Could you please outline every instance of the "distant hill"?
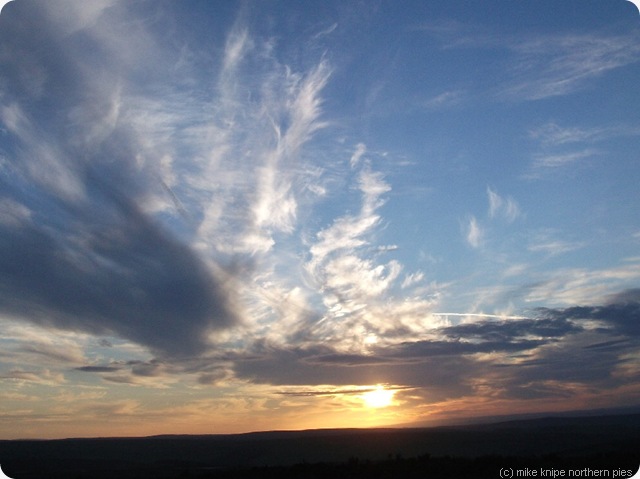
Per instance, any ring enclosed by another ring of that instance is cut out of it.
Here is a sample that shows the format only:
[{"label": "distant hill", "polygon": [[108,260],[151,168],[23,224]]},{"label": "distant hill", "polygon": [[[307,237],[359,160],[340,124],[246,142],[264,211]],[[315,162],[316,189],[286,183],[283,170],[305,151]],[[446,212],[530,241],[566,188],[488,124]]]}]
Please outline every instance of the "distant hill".
[{"label": "distant hill", "polygon": [[640,414],[640,405],[611,408],[573,410],[557,412],[548,412],[526,413],[503,415],[482,416],[460,417],[453,419],[442,420],[437,422],[429,421],[418,423],[410,423],[400,424],[392,426],[404,428],[409,427],[431,427],[453,425],[492,424],[501,422],[527,420],[554,417],[583,417],[602,416],[629,415]]},{"label": "distant hill", "polygon": [[[284,468],[278,477],[326,477],[319,475],[286,476],[285,472],[301,465],[325,464],[359,464],[360,471],[367,464],[384,464],[407,465],[410,458],[430,458],[432,466],[435,458],[450,456],[464,462],[484,458],[508,457],[538,459],[544,457],[560,461],[623,458],[640,466],[640,413],[580,417],[551,417],[483,424],[426,428],[354,429],[327,429],[299,431],[276,431],[229,435],[170,435],[139,438],[114,438],[0,441],[0,464],[7,475],[16,479],[51,478],[154,477],[262,477],[255,470],[249,475],[231,475],[254,468]],[[623,464],[611,464],[619,468]]]}]

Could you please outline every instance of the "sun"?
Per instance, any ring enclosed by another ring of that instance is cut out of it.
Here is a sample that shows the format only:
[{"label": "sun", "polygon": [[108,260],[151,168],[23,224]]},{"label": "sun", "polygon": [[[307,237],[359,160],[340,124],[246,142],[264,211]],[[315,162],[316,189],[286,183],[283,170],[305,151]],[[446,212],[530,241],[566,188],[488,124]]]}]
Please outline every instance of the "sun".
[{"label": "sun", "polygon": [[382,408],[391,405],[395,391],[386,389],[383,386],[379,385],[376,388],[361,395],[366,406],[370,408]]}]

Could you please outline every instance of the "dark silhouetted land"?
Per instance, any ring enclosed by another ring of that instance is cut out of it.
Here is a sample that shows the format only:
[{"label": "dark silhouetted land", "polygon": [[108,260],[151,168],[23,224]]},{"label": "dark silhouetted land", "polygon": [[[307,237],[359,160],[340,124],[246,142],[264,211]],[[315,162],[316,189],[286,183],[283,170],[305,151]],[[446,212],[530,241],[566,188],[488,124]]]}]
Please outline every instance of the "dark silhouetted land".
[{"label": "dark silhouetted land", "polygon": [[56,478],[74,479],[79,478],[273,478],[277,477],[316,478],[399,478],[482,477],[499,478],[500,468],[529,468],[584,469],[631,470],[635,473],[640,465],[640,413],[592,417],[553,417],[476,425],[427,428],[383,429],[353,429],[263,432],[233,435],[179,436],[159,436],[140,438],[119,438],[0,441],[0,463],[4,472],[13,479]]}]

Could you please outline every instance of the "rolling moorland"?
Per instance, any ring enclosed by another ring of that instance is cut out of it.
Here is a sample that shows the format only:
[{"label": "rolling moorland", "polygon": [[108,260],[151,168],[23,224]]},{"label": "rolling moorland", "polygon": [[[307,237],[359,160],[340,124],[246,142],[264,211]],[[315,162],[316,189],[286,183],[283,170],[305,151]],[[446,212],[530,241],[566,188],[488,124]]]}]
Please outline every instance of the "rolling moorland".
[{"label": "rolling moorland", "polygon": [[610,477],[630,477],[640,467],[640,413],[584,417],[549,417],[482,424],[425,428],[352,429],[260,432],[232,435],[171,435],[136,438],[102,438],[46,440],[0,440],[0,464],[5,474],[13,479],[56,478],[244,478],[290,477],[305,478],[342,477],[359,478],[432,478],[449,477],[498,478],[503,467],[523,473],[535,471],[540,478],[543,472],[577,470],[583,473],[580,477],[608,477],[593,475],[599,471],[608,471]]}]

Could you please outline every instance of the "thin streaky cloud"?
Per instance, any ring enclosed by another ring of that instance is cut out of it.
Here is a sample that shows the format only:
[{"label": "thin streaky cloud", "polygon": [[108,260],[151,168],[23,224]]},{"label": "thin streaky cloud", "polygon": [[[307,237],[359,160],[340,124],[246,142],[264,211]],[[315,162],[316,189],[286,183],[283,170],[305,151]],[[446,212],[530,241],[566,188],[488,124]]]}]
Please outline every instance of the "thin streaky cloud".
[{"label": "thin streaky cloud", "polygon": [[529,245],[528,249],[533,252],[541,252],[553,255],[557,255],[578,249],[585,246],[585,243],[579,242],[571,242],[559,240],[551,241],[542,240],[541,242],[534,243]]},{"label": "thin streaky cloud", "polygon": [[524,39],[511,44],[510,48],[514,55],[512,70],[513,77],[501,94],[513,99],[534,100],[569,94],[586,87],[589,81],[603,75],[607,71],[626,66],[640,60],[640,48],[636,39],[620,36],[574,35],[539,37],[532,40]]},{"label": "thin streaky cloud", "polygon": [[337,22],[331,25],[325,29],[317,33],[313,38],[317,39],[323,36],[328,35],[335,31],[338,26]]},{"label": "thin streaky cloud", "polygon": [[551,174],[555,174],[557,170],[566,169],[572,166],[579,164],[584,160],[596,156],[603,154],[598,150],[588,148],[583,150],[563,153],[539,154],[535,156],[527,172],[522,177],[526,179],[539,179]]},{"label": "thin streaky cloud", "polygon": [[222,73],[223,76],[231,73],[240,63],[244,56],[251,47],[252,46],[247,29],[239,28],[229,35],[226,42]]},{"label": "thin streaky cloud", "polygon": [[508,34],[504,36],[479,28],[459,22],[443,22],[436,24],[424,25],[416,30],[425,32],[437,38],[449,49],[500,49],[508,53],[506,74],[494,92],[495,98],[512,101],[532,101],[570,94],[588,87],[593,80],[604,75],[611,70],[625,67],[640,60],[640,44],[634,35],[614,35],[595,32],[587,34],[573,33],[538,35],[533,36]]},{"label": "thin streaky cloud", "polygon": [[451,91],[447,91],[433,97],[425,101],[423,106],[429,110],[436,110],[449,108],[457,106],[463,103],[465,96],[468,92],[461,90],[453,90]]},{"label": "thin streaky cloud", "polygon": [[352,168],[356,167],[362,157],[366,152],[366,146],[364,143],[360,143],[356,145],[356,148],[350,159],[350,164]]},{"label": "thin streaky cloud", "polygon": [[554,122],[550,122],[531,130],[529,134],[531,138],[538,140],[545,146],[555,146],[573,143],[593,143],[610,139],[622,136],[640,136],[640,127],[621,125],[602,127],[593,127],[589,128],[581,127],[563,127]]}]

